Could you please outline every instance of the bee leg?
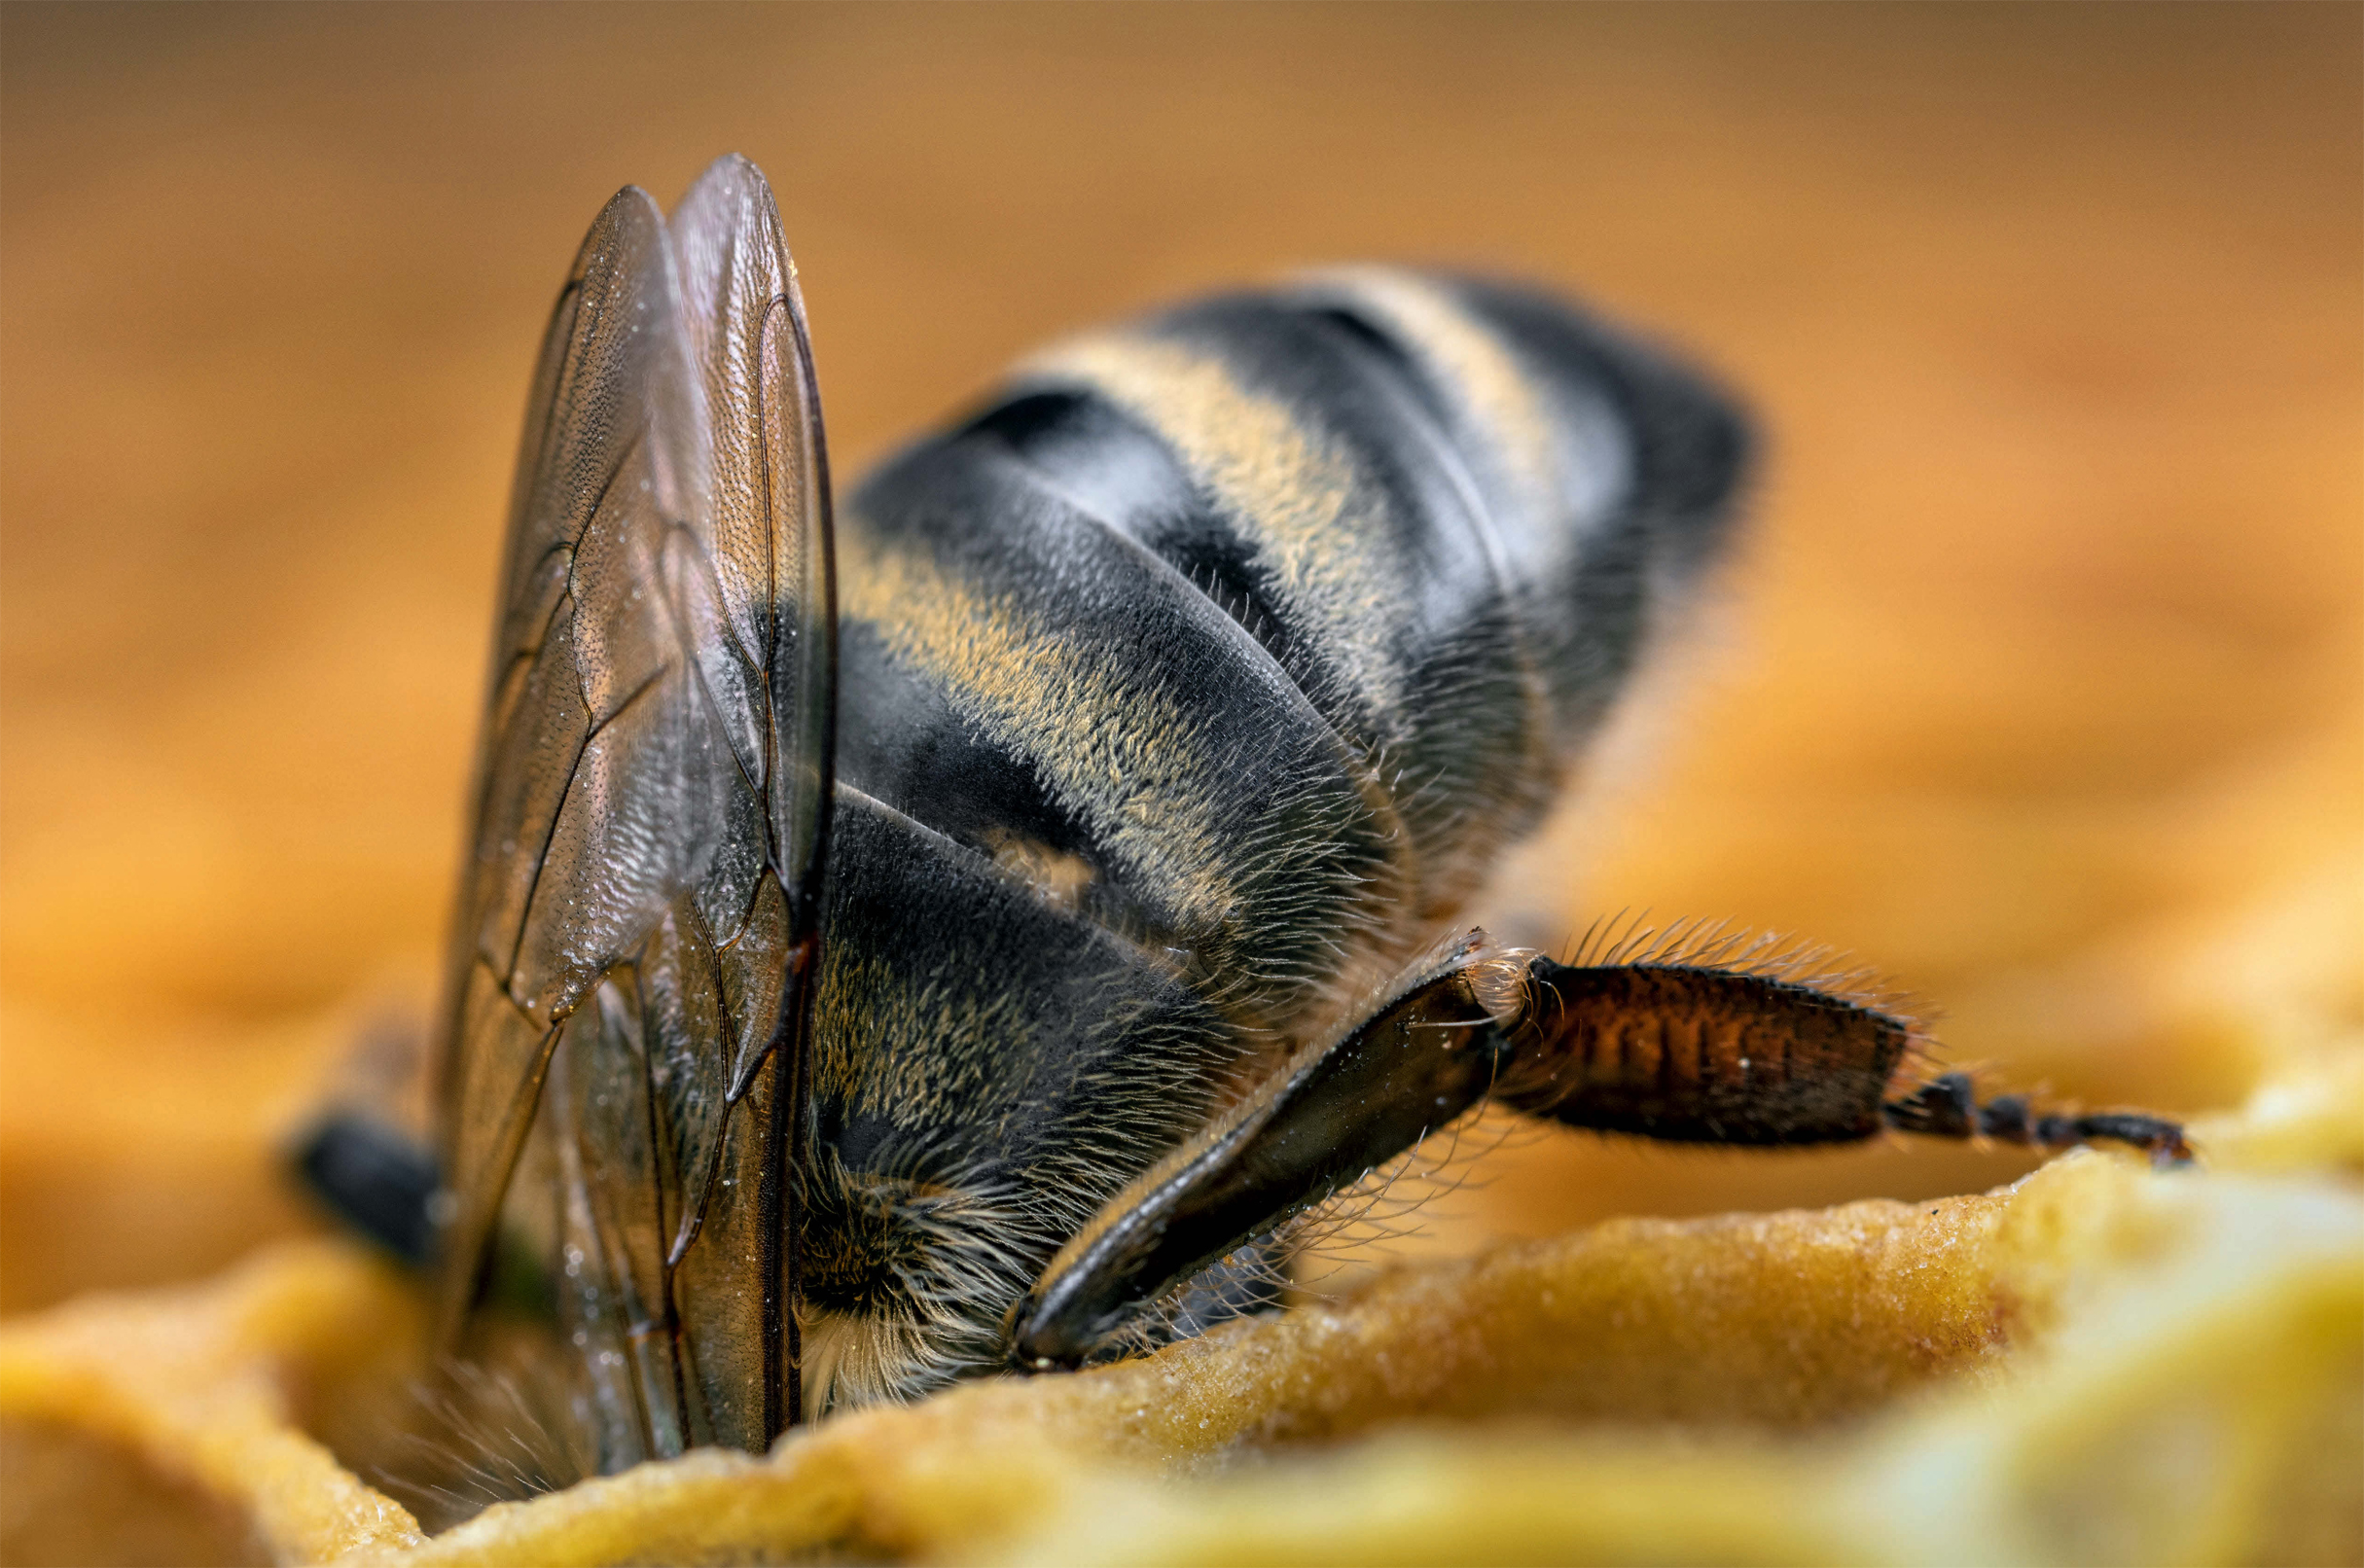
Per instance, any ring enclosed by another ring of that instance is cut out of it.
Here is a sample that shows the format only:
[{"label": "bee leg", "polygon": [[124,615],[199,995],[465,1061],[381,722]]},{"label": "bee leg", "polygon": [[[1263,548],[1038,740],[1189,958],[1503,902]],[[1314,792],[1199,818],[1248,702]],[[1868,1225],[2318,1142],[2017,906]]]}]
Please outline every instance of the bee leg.
[{"label": "bee leg", "polygon": [[1161,1313],[1128,1324],[1127,1332],[1095,1351],[1091,1360],[1114,1359],[1197,1336],[1233,1319],[1277,1309],[1284,1304],[1288,1250],[1279,1237],[1272,1236],[1240,1247],[1190,1279],[1186,1286],[1160,1301]]},{"label": "bee leg", "polygon": [[1887,1090],[1916,1040],[1910,1022],[1872,1006],[1777,976],[1680,963],[1575,967],[1492,947],[1476,932],[1450,959],[1410,977],[1360,1025],[1300,1052],[1274,1080],[1128,1187],[1056,1257],[1005,1321],[1012,1365],[1029,1371],[1081,1365],[1151,1301],[1398,1155],[1488,1096],[1517,1110],[1568,1124],[1673,1141],[1766,1146],[1863,1141],[1889,1127],[1947,1136],[1990,1136],[2048,1148],[2103,1138],[2132,1143],[2165,1159],[2189,1158],[2178,1127],[2145,1116],[2033,1117],[2016,1096],[1978,1107],[1957,1074],[1891,1102]]},{"label": "bee leg", "polygon": [[2132,1112],[2086,1115],[2037,1114],[2024,1095],[2004,1095],[1983,1104],[1977,1103],[1968,1075],[1956,1072],[1945,1074],[1882,1107],[1883,1121],[1899,1130],[1958,1139],[1983,1138],[2041,1149],[2058,1149],[2101,1140],[2120,1141],[2144,1151],[2156,1165],[2189,1164],[2194,1158],[2179,1123]]},{"label": "bee leg", "polygon": [[1888,1088],[1916,1040],[1910,1023],[1874,1006],[1774,975],[1675,962],[1570,968],[1537,956],[1530,960],[1521,985],[1522,1015],[1510,1030],[1515,1052],[1494,1097],[1520,1111],[1577,1126],[1678,1141],[1764,1146],[1859,1141],[1887,1128],[1946,1137],[1988,1137],[2048,1149],[2105,1139],[2132,1144],[2166,1164],[2191,1158],[2176,1124],[2142,1115],[2037,1116],[2019,1095],[1977,1105],[1966,1075],[1949,1074],[1891,1101]]},{"label": "bee leg", "polygon": [[1883,1095],[1914,1039],[1910,1023],[1889,1014],[1794,982],[1747,972],[1675,963],[1570,967],[1535,956],[1523,976],[1524,1016],[1511,1033],[1518,1051],[1494,1096],[1515,1109],[1573,1125],[1676,1141],[1753,1145],[1811,1144],[1866,1139],[1881,1130]]},{"label": "bee leg", "polygon": [[1124,1190],[1057,1256],[1005,1322],[1012,1366],[1027,1372],[1081,1365],[1151,1302],[1445,1126],[1487,1094],[1508,1052],[1508,1041],[1479,996],[1490,948],[1475,934],[1444,960],[1408,976],[1362,1023],[1301,1051],[1273,1080]]},{"label": "bee leg", "polygon": [[376,1120],[340,1112],[323,1119],[304,1135],[292,1157],[298,1177],[340,1220],[413,1266],[424,1267],[434,1252],[439,1173],[431,1154]]}]

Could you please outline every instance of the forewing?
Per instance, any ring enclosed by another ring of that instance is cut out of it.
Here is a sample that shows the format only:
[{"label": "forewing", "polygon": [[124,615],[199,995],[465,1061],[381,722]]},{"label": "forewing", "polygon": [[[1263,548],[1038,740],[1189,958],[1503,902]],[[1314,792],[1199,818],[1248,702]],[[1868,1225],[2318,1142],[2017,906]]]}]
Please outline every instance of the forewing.
[{"label": "forewing", "polygon": [[461,1205],[444,1250],[447,1320],[467,1306],[493,1217],[535,1110],[559,1028],[610,970],[635,952],[676,894],[705,878],[725,821],[730,746],[696,690],[684,633],[661,574],[683,523],[707,510],[703,397],[680,322],[679,293],[662,218],[644,193],[627,189],[605,207],[587,238],[546,338],[520,459],[478,775],[473,830],[455,918],[444,1085],[446,1175]]},{"label": "forewing", "polygon": [[552,1283],[563,1336],[583,1359],[584,1412],[604,1470],[682,1451],[684,1424],[665,1298],[660,1208],[662,1190],[650,1105],[651,1082],[629,969],[609,976],[562,1027],[541,1114],[554,1152],[550,1174],[558,1187],[558,1259]]}]

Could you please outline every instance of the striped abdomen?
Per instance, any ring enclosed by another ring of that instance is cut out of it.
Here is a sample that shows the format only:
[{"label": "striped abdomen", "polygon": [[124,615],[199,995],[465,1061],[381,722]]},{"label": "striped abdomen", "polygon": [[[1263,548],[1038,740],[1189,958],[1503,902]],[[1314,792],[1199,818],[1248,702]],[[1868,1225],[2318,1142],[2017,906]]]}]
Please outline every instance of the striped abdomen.
[{"label": "striped abdomen", "polygon": [[1686,374],[1549,300],[1497,287],[1372,270],[1204,303],[1032,360],[985,413],[893,459],[841,509],[841,800],[818,1029],[817,1111],[826,1170],[842,1167],[846,1194],[818,1202],[813,1300],[827,1309],[890,1304],[898,1288],[856,1240],[868,1193],[954,1193],[1004,1217],[998,1246],[1041,1257],[1098,1201],[1200,1120],[1225,1082],[1335,1019],[1450,919],[1503,844],[1534,824],[1682,586],[1716,543],[1743,445],[1734,415]]}]

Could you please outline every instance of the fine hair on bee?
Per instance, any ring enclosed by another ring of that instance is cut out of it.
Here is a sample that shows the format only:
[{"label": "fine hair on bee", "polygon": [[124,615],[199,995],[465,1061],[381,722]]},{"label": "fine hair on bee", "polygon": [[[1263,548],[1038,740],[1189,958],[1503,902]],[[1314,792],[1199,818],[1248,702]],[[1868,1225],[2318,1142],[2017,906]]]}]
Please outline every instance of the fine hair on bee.
[{"label": "fine hair on bee", "polygon": [[402,1504],[431,1533],[462,1521],[493,1504],[558,1492],[598,1474],[599,1456],[590,1442],[591,1431],[571,1408],[576,1381],[565,1367],[532,1365],[535,1352],[512,1345],[513,1355],[442,1360],[426,1375],[408,1384],[392,1408],[378,1410],[370,1430],[341,1455],[370,1482]]},{"label": "fine hair on bee", "polygon": [[1663,1140],[1754,1146],[1857,1141],[1890,1130],[2061,1146],[2102,1137],[2183,1158],[2171,1123],[1980,1102],[1959,1074],[1922,1081],[1918,1026],[1815,953],[1708,926],[1605,928],[1562,961],[1490,940],[1467,913],[1508,848],[1538,828],[1656,651],[1680,632],[1736,526],[1752,443],[1736,402],[1683,359],[1539,289],[1486,278],[1361,266],[1194,301],[1034,353],[975,410],[835,491],[803,298],[769,187],[745,160],[720,159],[669,213],[630,187],[599,213],[559,296],[529,388],[437,1038],[433,1155],[348,1150],[334,1123],[304,1163],[332,1201],[430,1269],[439,1354],[483,1369],[519,1336],[545,1348],[517,1362],[599,1472],[710,1443],[759,1450],[795,1423],[987,1374],[1076,1367],[1273,1303],[1294,1254],[1480,1112]]},{"label": "fine hair on bee", "polygon": [[[1917,998],[1888,983],[1884,976],[1826,944],[1778,932],[1755,930],[1726,919],[1680,917],[1656,925],[1644,911],[1623,911],[1596,920],[1570,943],[1556,965],[1563,971],[1620,971],[1620,979],[1641,981],[1655,975],[1666,997],[1701,1000],[1735,980],[1750,982],[1732,989],[1744,1020],[1746,1005],[1769,992],[1791,1000],[1849,1032],[1895,1037],[1890,1076],[1919,1077],[1935,1067],[1928,1009]],[[1542,991],[1544,1015],[1533,1021],[1545,1028],[1562,1026],[1570,998],[1562,986]],[[1523,1105],[1532,1094],[1549,1092],[1514,1076],[1496,1085],[1497,1096]],[[1647,1005],[1620,1013],[1623,1027],[1664,1028],[1665,1021]],[[1741,1074],[1756,1072],[1762,1064],[1736,1051],[1731,1065]],[[1707,1142],[1791,1140],[1743,1140],[1714,1129]]]},{"label": "fine hair on bee", "polygon": [[1151,1351],[1177,1338],[1191,1337],[1230,1318],[1333,1297],[1342,1268],[1350,1281],[1373,1260],[1385,1258],[1392,1244],[1415,1235],[1428,1225],[1451,1219],[1451,1200],[1462,1192],[1482,1191],[1489,1184],[1489,1162],[1498,1153],[1547,1136],[1545,1123],[1484,1103],[1275,1229],[1270,1236],[1229,1255],[1144,1305],[1139,1315],[1092,1357],[1092,1361]]}]

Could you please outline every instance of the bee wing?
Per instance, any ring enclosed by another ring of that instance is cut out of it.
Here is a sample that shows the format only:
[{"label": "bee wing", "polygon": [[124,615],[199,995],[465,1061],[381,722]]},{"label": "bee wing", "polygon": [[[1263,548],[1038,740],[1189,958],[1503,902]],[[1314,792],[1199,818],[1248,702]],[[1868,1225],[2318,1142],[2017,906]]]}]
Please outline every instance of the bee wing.
[{"label": "bee wing", "polygon": [[[708,944],[727,1054],[698,1051],[692,1012],[666,1022],[644,997],[644,1016],[680,1041],[676,1059],[725,1073],[726,1123],[713,1126],[706,1096],[671,1089],[672,1124],[704,1132],[703,1142],[682,1139],[684,1194],[667,1249],[684,1372],[698,1436],[761,1449],[800,1408],[790,1159],[803,1158],[809,1088],[808,1017],[817,966],[819,895],[833,787],[836,623],[827,451],[803,303],[770,192],[751,162],[726,156],[708,169],[674,212],[671,234],[684,287],[684,316],[711,422],[713,599],[699,603],[715,633],[698,639],[699,670],[719,708],[751,716],[731,737],[742,788],[735,802],[770,847],[742,902],[737,872],[711,879],[729,896],[663,930],[649,974],[691,973]],[[728,695],[745,684],[768,700],[740,703]]]},{"label": "bee wing", "polygon": [[[794,1384],[784,1167],[802,1124],[803,1037],[829,799],[834,711],[834,621],[825,450],[801,305],[770,193],[751,164],[729,157],[708,169],[668,225],[645,193],[627,188],[604,208],[586,240],[544,341],[519,467],[468,859],[454,930],[443,1085],[446,1175],[458,1205],[443,1246],[442,1309],[449,1336],[472,1308],[518,1158],[540,1117],[568,1265],[644,1352],[643,1407],[671,1383],[692,1441],[766,1442]],[[555,1061],[568,1090],[543,1105]],[[671,1443],[644,1421],[655,1452]]]}]

